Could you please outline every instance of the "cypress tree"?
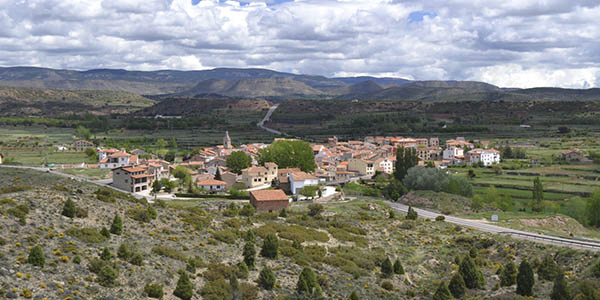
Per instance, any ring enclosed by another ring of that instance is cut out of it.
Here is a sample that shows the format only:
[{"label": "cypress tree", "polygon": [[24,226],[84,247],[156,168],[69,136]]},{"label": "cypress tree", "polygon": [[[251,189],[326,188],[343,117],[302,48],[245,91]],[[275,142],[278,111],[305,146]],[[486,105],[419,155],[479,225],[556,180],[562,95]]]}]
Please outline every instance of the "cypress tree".
[{"label": "cypress tree", "polygon": [[551,295],[551,300],[570,300],[571,298],[570,291],[564,276],[564,273],[559,271],[557,275],[554,280],[554,282],[553,289]]},{"label": "cypress tree", "polygon": [[275,276],[270,267],[266,266],[261,270],[258,280],[260,286],[267,290],[271,290],[274,286],[276,281]]},{"label": "cypress tree", "polygon": [[279,241],[276,235],[274,234],[268,234],[263,242],[263,246],[261,250],[261,256],[272,259],[276,258],[278,253]]},{"label": "cypress tree", "polygon": [[394,272],[392,264],[389,258],[386,258],[381,267],[382,276],[385,277],[390,277],[392,276]]},{"label": "cypress tree", "polygon": [[221,171],[220,173],[220,168],[217,167],[217,169],[214,179],[217,180],[222,180]]},{"label": "cypress tree", "polygon": [[62,215],[70,218],[74,218],[76,214],[76,211],[77,209],[75,204],[70,198],[65,201],[62,212]]},{"label": "cypress tree", "polygon": [[517,283],[517,268],[514,262],[513,261],[509,261],[503,268],[501,273],[500,274],[500,285],[503,286],[511,286]]},{"label": "cypress tree", "polygon": [[350,300],[359,300],[359,298],[355,291],[353,291],[350,296],[349,299]]},{"label": "cypress tree", "polygon": [[42,267],[45,265],[45,257],[43,252],[41,246],[37,245],[31,249],[28,257],[27,262],[28,263],[35,266]]},{"label": "cypress tree", "polygon": [[445,282],[440,283],[440,284],[433,297],[433,300],[451,300],[452,298],[452,296],[449,290],[447,284],[446,286]]},{"label": "cypress tree", "polygon": [[115,214],[115,216],[111,225],[110,230],[111,233],[117,235],[121,235],[123,231],[123,227],[122,220],[118,214]]},{"label": "cypress tree", "polygon": [[525,260],[520,263],[519,270],[517,277],[517,288],[516,293],[523,296],[531,296],[533,295],[534,275],[531,265]]},{"label": "cypress tree", "polygon": [[452,278],[450,282],[448,287],[452,295],[456,298],[461,298],[465,295],[466,291],[466,287],[465,282],[463,278],[459,272],[457,272]]},{"label": "cypress tree", "polygon": [[412,148],[408,148],[400,147],[397,151],[396,161],[394,175],[395,179],[402,181],[406,175],[409,169],[417,165],[419,159],[416,153],[416,149]]},{"label": "cypress tree", "polygon": [[466,287],[470,289],[483,288],[485,281],[481,272],[477,267],[470,256],[466,255],[462,261],[460,266],[459,271],[464,280]]},{"label": "cypress tree", "polygon": [[401,263],[399,259],[398,257],[394,263],[393,268],[395,274],[401,275],[405,273],[405,272]]},{"label": "cypress tree", "polygon": [[189,300],[192,298],[193,294],[194,287],[192,282],[190,280],[186,272],[182,271],[180,271],[180,276],[177,283],[176,287],[173,293],[173,295],[183,300]]},{"label": "cypress tree", "polygon": [[255,265],[255,261],[256,251],[254,244],[251,242],[246,242],[243,252],[244,260],[244,262],[249,269],[254,269]]},{"label": "cypress tree", "polygon": [[297,285],[297,292],[300,294],[305,294],[315,296],[321,295],[322,291],[320,286],[313,271],[309,267],[305,267],[302,271],[299,277]]},{"label": "cypress tree", "polygon": [[543,194],[543,186],[539,177],[534,178],[534,186],[532,196],[532,211],[539,212],[541,212],[542,208]]},{"label": "cypress tree", "polygon": [[554,260],[553,259],[553,258],[548,255],[546,256],[545,256],[537,270],[538,272],[538,276],[540,279],[547,280],[554,280],[560,271],[558,266]]}]

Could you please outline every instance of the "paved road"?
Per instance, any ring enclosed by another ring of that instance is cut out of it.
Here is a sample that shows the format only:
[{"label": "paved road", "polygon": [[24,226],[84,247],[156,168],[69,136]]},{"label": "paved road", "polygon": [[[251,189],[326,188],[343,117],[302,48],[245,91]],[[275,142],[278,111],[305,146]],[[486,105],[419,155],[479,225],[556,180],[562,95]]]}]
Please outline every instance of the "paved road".
[{"label": "paved road", "polygon": [[278,104],[273,106],[268,110],[268,111],[264,118],[258,123],[257,122],[257,126],[264,130],[269,131],[267,132],[273,133],[278,135],[282,135],[283,134],[279,131],[269,128],[265,127],[264,124],[266,121],[270,120],[270,118],[273,112],[278,108]]},{"label": "paved road", "polygon": [[[550,236],[531,232],[521,231],[484,223],[475,220],[459,218],[451,216],[444,215],[445,221],[450,223],[473,228],[478,230],[495,234],[502,234],[511,235],[511,236],[555,245],[572,247],[581,249],[581,248],[600,251],[600,241],[593,240],[571,239],[562,237]],[[434,219],[442,214],[440,214],[422,209],[414,208],[420,217]],[[408,206],[399,203],[387,202],[393,209],[404,212],[408,212]]]}]

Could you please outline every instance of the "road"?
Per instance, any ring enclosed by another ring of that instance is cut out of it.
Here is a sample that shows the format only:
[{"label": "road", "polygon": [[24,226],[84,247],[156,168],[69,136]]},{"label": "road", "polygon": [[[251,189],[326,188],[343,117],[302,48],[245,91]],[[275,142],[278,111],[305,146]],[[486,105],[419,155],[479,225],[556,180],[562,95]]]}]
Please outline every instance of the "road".
[{"label": "road", "polygon": [[[495,234],[512,235],[510,236],[561,246],[567,246],[572,248],[585,249],[600,251],[600,241],[572,239],[561,237],[551,236],[535,233],[511,229],[494,225],[483,223],[475,220],[459,218],[451,216],[444,215],[445,221],[450,223],[472,228],[478,230]],[[422,209],[414,208],[420,217],[434,219],[438,216],[442,215],[437,213]],[[393,209],[404,212],[408,212],[408,206],[399,203],[387,202]]]},{"label": "road", "polygon": [[278,108],[278,104],[271,107],[270,108],[263,119],[258,123],[257,122],[257,126],[264,130],[274,134],[281,135],[283,134],[279,131],[269,128],[265,127],[264,124],[265,122],[270,120],[270,118],[274,111]]}]

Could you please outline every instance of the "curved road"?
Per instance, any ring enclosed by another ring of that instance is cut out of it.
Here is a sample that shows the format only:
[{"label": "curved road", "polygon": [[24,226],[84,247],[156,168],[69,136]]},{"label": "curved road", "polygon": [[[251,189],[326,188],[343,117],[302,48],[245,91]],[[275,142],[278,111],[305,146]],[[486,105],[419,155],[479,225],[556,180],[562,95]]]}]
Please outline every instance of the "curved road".
[{"label": "curved road", "polygon": [[274,111],[278,108],[278,104],[269,108],[268,112],[267,113],[263,119],[258,123],[257,122],[257,126],[264,130],[277,135],[281,135],[283,134],[279,131],[269,128],[265,127],[264,124],[265,122],[270,120],[270,118]]},{"label": "curved road", "polygon": [[[445,221],[450,223],[473,228],[478,230],[495,234],[501,234],[512,235],[510,236],[556,245],[582,249],[581,248],[600,251],[600,241],[571,239],[562,237],[551,236],[535,233],[511,229],[494,225],[482,223],[475,220],[460,218],[444,215],[426,210],[416,208],[412,208],[417,212],[419,216],[431,219],[434,219],[438,216],[445,216]],[[408,212],[408,206],[398,203],[390,202],[386,201],[393,209],[404,212]]]}]

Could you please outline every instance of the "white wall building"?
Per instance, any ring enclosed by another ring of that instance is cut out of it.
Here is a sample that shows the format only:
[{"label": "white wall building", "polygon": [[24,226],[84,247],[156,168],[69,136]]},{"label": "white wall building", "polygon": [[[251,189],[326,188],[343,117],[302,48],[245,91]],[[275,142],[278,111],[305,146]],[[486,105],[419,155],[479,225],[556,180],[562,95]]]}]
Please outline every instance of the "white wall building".
[{"label": "white wall building", "polygon": [[488,166],[500,162],[500,151],[493,149],[482,149],[479,148],[468,151],[467,154],[466,161],[471,165],[476,164],[482,162],[484,166]]},{"label": "white wall building", "polygon": [[290,189],[293,195],[297,195],[300,191],[300,190],[306,186],[319,186],[319,179],[316,177],[307,173],[299,171],[301,172],[293,172],[289,175],[288,179],[290,184]]},{"label": "white wall building", "polygon": [[459,157],[464,155],[464,152],[462,148],[452,146],[450,147],[449,147],[443,151],[443,159],[446,160],[452,160],[456,157],[459,156]]}]

